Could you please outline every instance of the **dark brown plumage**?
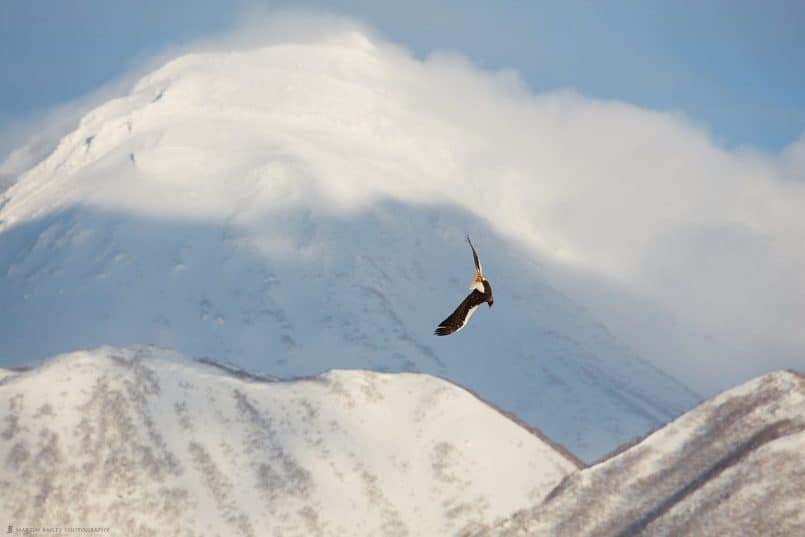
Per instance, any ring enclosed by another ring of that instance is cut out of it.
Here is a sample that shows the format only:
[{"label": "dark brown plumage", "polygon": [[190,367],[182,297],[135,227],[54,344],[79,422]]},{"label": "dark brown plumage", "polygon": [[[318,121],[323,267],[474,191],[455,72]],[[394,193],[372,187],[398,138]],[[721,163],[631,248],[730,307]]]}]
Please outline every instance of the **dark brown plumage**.
[{"label": "dark brown plumage", "polygon": [[449,317],[442,321],[434,332],[435,335],[442,336],[448,335],[458,331],[464,327],[478,307],[485,302],[491,307],[494,301],[490,284],[483,276],[480,262],[474,247],[471,242],[468,234],[466,238],[471,247],[476,270],[471,287],[473,290],[461,303]]}]

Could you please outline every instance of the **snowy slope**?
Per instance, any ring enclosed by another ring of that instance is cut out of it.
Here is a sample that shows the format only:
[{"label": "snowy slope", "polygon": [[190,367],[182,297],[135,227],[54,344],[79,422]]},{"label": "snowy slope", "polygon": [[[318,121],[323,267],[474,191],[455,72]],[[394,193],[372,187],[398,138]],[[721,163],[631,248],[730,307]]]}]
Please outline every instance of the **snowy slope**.
[{"label": "snowy slope", "polygon": [[447,535],[471,521],[487,522],[539,499],[577,466],[574,462],[463,389],[442,380],[419,374],[385,374],[362,371],[332,371],[318,377],[280,382],[231,372],[150,347],[108,348],[59,356],[32,370],[0,380],[0,411],[4,417],[0,450],[0,511],[5,521],[19,527],[111,527],[112,534],[253,535]]},{"label": "snowy slope", "polygon": [[[480,132],[472,144],[458,145],[450,135],[465,110],[419,101],[417,92],[444,74],[446,85],[462,80],[449,64],[421,64],[398,50],[350,32],[320,41],[281,43],[255,50],[184,55],[142,79],[129,95],[94,109],[47,159],[22,177],[0,200],[0,359],[5,366],[37,361],[58,353],[106,345],[155,344],[195,356],[208,356],[279,377],[311,375],[333,368],[428,372],[454,380],[540,429],[588,461],[664,423],[696,403],[697,397],[674,379],[642,361],[597,318],[556,288],[545,275],[547,264],[528,244],[538,241],[528,220],[517,170],[485,170],[480,160],[468,176],[466,165],[490,150]],[[478,311],[469,329],[443,340],[432,336],[433,329],[465,296],[472,272],[471,256],[462,235],[472,233],[496,296],[495,309]],[[503,80],[470,81],[482,115],[483,94],[508,84]],[[489,177],[512,179],[490,189]]]},{"label": "snowy slope", "polygon": [[543,535],[570,536],[694,535],[805,536],[805,376],[783,371],[764,376],[725,392],[701,405],[618,455],[570,476],[542,502],[532,509],[523,511],[491,530],[469,529],[465,534],[490,537]]}]

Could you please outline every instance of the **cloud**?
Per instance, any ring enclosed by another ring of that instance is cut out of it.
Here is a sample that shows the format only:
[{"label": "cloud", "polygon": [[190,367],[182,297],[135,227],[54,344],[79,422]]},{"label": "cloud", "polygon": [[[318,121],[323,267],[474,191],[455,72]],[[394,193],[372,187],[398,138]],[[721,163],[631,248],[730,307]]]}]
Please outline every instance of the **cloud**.
[{"label": "cloud", "polygon": [[[254,165],[249,156],[280,146],[294,176],[303,167],[310,195],[292,198],[349,211],[385,198],[415,203],[450,203],[471,211],[551,264],[550,277],[563,286],[563,271],[584,274],[601,285],[562,289],[595,311],[622,338],[660,366],[706,391],[721,386],[720,376],[755,374],[773,367],[805,367],[805,200],[802,140],[778,156],[718,147],[704,128],[685,116],[589,98],[572,91],[533,94],[513,70],[486,72],[457,53],[437,52],[419,60],[403,47],[383,40],[362,24],[341,17],[297,12],[269,18],[253,13],[238,31],[186,47],[194,51],[146,77],[134,88],[134,94],[166,88],[166,98],[181,104],[172,117],[187,124],[173,131],[187,138],[207,119],[217,121],[215,107],[237,113],[243,129],[238,142],[216,137],[215,146],[230,151],[232,172]],[[146,210],[154,202],[145,185],[142,197],[100,190],[94,197],[98,204],[127,204],[131,210]],[[200,170],[218,166],[211,153],[192,153],[188,162]],[[160,159],[142,157],[137,164],[157,178],[164,176]],[[219,189],[214,199],[227,199],[228,192]],[[623,290],[622,298],[599,287]],[[211,190],[233,187],[211,184]]]}]

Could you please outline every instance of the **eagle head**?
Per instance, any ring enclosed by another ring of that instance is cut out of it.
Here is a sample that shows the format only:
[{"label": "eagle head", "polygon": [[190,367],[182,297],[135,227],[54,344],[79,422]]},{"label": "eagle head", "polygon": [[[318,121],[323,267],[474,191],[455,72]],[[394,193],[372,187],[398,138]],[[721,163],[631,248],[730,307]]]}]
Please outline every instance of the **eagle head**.
[{"label": "eagle head", "polygon": [[486,294],[486,301],[490,310],[493,305],[494,301],[491,286],[485,278],[483,281],[484,291],[485,296]]}]

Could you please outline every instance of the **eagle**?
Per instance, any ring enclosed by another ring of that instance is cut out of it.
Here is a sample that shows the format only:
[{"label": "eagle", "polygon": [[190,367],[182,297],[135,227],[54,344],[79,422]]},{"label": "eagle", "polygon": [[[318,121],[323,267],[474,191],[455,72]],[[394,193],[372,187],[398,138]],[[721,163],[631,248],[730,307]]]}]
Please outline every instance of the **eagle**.
[{"label": "eagle", "polygon": [[438,336],[445,336],[461,330],[466,324],[477,309],[482,303],[487,303],[490,309],[494,302],[491,286],[483,275],[481,265],[476,251],[467,233],[466,239],[471,247],[476,270],[470,288],[472,291],[461,303],[449,317],[442,321],[433,333]]}]

